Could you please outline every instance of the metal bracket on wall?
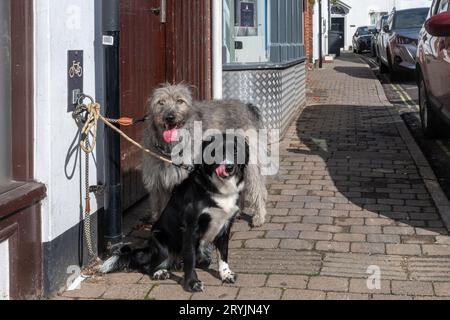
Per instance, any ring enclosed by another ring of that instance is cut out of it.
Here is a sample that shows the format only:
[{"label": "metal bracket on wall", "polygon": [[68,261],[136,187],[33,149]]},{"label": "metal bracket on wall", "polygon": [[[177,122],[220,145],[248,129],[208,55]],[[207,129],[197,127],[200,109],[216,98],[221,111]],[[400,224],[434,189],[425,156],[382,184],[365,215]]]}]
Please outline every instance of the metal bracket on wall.
[{"label": "metal bracket on wall", "polygon": [[73,112],[75,109],[79,95],[83,92],[84,67],[83,60],[83,50],[72,50],[68,52],[67,74],[68,94],[68,112]]}]

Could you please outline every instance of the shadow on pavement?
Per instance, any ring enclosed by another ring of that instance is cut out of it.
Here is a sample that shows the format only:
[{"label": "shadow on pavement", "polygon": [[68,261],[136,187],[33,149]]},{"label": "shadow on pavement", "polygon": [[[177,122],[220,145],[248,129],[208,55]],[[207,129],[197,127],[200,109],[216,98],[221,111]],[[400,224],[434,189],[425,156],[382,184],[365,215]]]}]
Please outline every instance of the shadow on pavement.
[{"label": "shadow on pavement", "polygon": [[[413,227],[430,228],[435,232],[440,222],[440,218],[428,193],[405,144],[399,135],[388,110],[383,106],[314,105],[306,107],[296,124],[297,135],[300,139],[300,143],[293,142],[288,151],[293,154],[316,155],[322,158],[329,176],[325,176],[323,180],[330,179],[337,191],[348,199],[349,203],[357,206],[354,210],[363,209],[397,221]],[[300,180],[312,178],[307,176],[300,176]]]}]

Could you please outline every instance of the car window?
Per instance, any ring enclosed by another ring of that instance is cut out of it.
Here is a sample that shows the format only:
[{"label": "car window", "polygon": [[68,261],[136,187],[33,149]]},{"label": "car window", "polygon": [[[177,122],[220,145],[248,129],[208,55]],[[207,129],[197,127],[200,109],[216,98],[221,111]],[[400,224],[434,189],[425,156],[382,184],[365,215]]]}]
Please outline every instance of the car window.
[{"label": "car window", "polygon": [[356,35],[368,35],[372,34],[376,32],[376,29],[372,27],[359,27],[356,32]]},{"label": "car window", "polygon": [[429,16],[432,16],[436,14],[437,10],[438,6],[439,8],[440,0],[434,0],[432,4],[430,9],[430,13]]},{"label": "car window", "polygon": [[438,7],[437,13],[447,12],[446,11],[448,10],[449,0],[441,0]]},{"label": "car window", "polygon": [[392,14],[388,17],[387,24],[389,25],[389,29],[392,29],[393,27],[393,22],[394,18],[393,20],[394,15]]},{"label": "car window", "polygon": [[429,9],[427,8],[422,8],[420,9],[401,11],[397,11],[394,21],[394,29],[421,28],[428,15]]}]

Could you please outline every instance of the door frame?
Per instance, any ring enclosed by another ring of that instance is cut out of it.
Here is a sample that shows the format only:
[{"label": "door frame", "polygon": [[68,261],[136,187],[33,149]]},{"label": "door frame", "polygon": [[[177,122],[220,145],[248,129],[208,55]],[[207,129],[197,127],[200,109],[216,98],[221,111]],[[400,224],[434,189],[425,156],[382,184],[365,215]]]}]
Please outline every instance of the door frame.
[{"label": "door frame", "polygon": [[40,202],[45,196],[46,190],[44,185],[33,181],[34,120],[33,107],[34,92],[33,61],[34,50],[33,43],[33,0],[11,0],[11,17],[17,17],[11,19],[11,66],[12,105],[14,111],[11,116],[12,138],[12,178],[10,182],[0,185],[0,241],[10,240],[13,245],[9,247],[10,276],[10,298],[15,299],[40,296],[42,292],[42,255]]}]

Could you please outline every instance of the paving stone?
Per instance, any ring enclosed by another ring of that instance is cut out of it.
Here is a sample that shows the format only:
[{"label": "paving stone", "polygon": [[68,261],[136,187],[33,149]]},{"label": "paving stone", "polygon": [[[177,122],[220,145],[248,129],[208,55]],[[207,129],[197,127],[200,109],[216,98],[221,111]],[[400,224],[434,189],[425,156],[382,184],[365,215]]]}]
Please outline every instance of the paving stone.
[{"label": "paving stone", "polygon": [[375,294],[372,296],[372,300],[407,300],[411,300],[414,298],[410,296],[398,295],[383,295]]},{"label": "paving stone", "polygon": [[308,285],[308,289],[328,291],[346,292],[348,291],[349,283],[348,279],[343,278],[331,277],[319,276],[315,276],[317,277],[311,277],[309,282]]},{"label": "paving stone", "polygon": [[252,231],[264,231],[279,230],[283,230],[285,226],[285,224],[279,223],[270,223],[266,222],[263,226],[257,228],[253,228]]},{"label": "paving stone", "polygon": [[142,284],[117,284],[109,286],[102,298],[104,299],[121,300],[141,300],[145,299],[152,288],[152,285]]},{"label": "paving stone", "polygon": [[261,238],[263,237],[265,232],[263,231],[244,231],[240,232],[234,232],[231,238],[233,240],[241,240],[256,239]]},{"label": "paving stone", "polygon": [[328,292],[326,296],[326,300],[369,300],[369,295],[367,294],[346,293],[342,293]]},{"label": "paving stone", "polygon": [[431,282],[408,281],[397,281],[393,280],[391,284],[392,288],[392,293],[402,295],[410,295],[414,296],[421,295],[425,296],[426,295],[433,295],[433,287]]},{"label": "paving stone", "polygon": [[364,219],[360,218],[336,218],[335,224],[341,226],[355,226],[364,225]]},{"label": "paving stone", "polygon": [[234,300],[236,297],[238,293],[238,288],[229,287],[221,286],[207,286],[204,292],[198,293],[193,294],[191,299],[194,300]]},{"label": "paving stone", "polygon": [[351,233],[364,234],[381,234],[382,232],[382,230],[380,226],[351,226],[350,231]]},{"label": "paving stone", "polygon": [[430,256],[450,256],[450,245],[422,245],[423,253],[424,254]]},{"label": "paving stone", "polygon": [[246,287],[262,287],[266,284],[267,276],[266,274],[254,274],[238,273],[237,275],[237,279],[236,283],[232,284],[226,284],[227,286]]},{"label": "paving stone", "polygon": [[390,219],[378,218],[366,218],[365,221],[365,225],[372,226],[388,226],[394,224],[394,221]]},{"label": "paving stone", "polygon": [[404,227],[390,226],[386,226],[388,227],[383,227],[383,233],[387,234],[404,235],[411,235],[415,234],[415,229],[411,227]]},{"label": "paving stone", "polygon": [[102,284],[82,283],[80,289],[78,290],[69,291],[65,291],[62,296],[65,297],[70,298],[91,299],[99,298],[104,294],[107,289],[108,288],[106,284]]},{"label": "paving stone", "polygon": [[285,230],[289,230],[306,231],[315,231],[318,227],[318,225],[317,224],[313,224],[295,223],[287,223],[285,227]]},{"label": "paving stone", "polygon": [[387,254],[395,254],[407,256],[414,255],[421,255],[421,249],[420,245],[412,244],[387,244],[386,246],[386,250]]},{"label": "paving stone", "polygon": [[282,239],[280,243],[279,247],[283,249],[305,250],[310,250],[314,247],[314,243],[313,241],[294,239]]},{"label": "paving stone", "polygon": [[154,300],[189,300],[193,294],[185,291],[184,290],[181,285],[155,285],[150,292],[147,297],[147,299]]},{"label": "paving stone", "polygon": [[319,210],[317,209],[290,209],[289,211],[289,215],[304,216],[316,216],[319,214]]},{"label": "paving stone", "polygon": [[376,234],[368,234],[367,236],[367,240],[368,242],[381,243],[400,243],[400,236],[398,235],[377,234]]},{"label": "paving stone", "polygon": [[277,288],[241,288],[238,295],[237,299],[240,300],[277,300],[281,298],[282,294],[282,290]]},{"label": "paving stone", "polygon": [[436,282],[432,285],[434,286],[434,290],[437,296],[450,297],[450,282]]},{"label": "paving stone", "polygon": [[319,225],[319,227],[318,231],[327,232],[336,233],[340,233],[345,232],[346,228],[345,227],[330,225]]},{"label": "paving stone", "polygon": [[314,216],[306,216],[302,218],[302,223],[309,224],[326,224],[328,225],[333,224],[333,219],[332,217]]},{"label": "paving stone", "polygon": [[316,250],[322,251],[339,252],[349,252],[350,247],[350,243],[349,242],[345,242],[325,241],[318,241],[316,244]]},{"label": "paving stone", "polygon": [[300,222],[302,218],[301,216],[273,216],[270,221],[273,223],[277,223],[290,224]]},{"label": "paving stone", "polygon": [[299,231],[291,230],[272,230],[274,231],[270,231],[266,232],[265,238],[269,238],[286,239],[294,239],[298,238],[299,234]]},{"label": "paving stone", "polygon": [[278,239],[251,239],[253,240],[249,240],[245,241],[245,245],[244,243],[245,248],[253,248],[270,249],[278,247],[280,240]]},{"label": "paving stone", "polygon": [[302,231],[299,236],[301,239],[314,240],[331,240],[333,236],[332,233],[325,232],[311,231]]},{"label": "paving stone", "polygon": [[366,240],[366,236],[365,234],[347,233],[339,233],[334,235],[333,240],[337,241],[350,242],[362,242]]},{"label": "paving stone", "polygon": [[308,278],[307,276],[297,275],[270,275],[268,279],[267,284],[268,287],[287,288],[302,289],[306,289]]},{"label": "paving stone", "polygon": [[363,243],[359,242],[357,243],[352,243],[351,246],[351,252],[360,253],[377,254],[381,254],[385,253],[385,244],[379,243]]},{"label": "paving stone", "polygon": [[310,290],[304,290],[288,289],[284,291],[282,298],[284,300],[324,300],[326,297],[326,293],[322,291]]},{"label": "paving stone", "polygon": [[350,279],[350,284],[349,291],[351,292],[358,293],[381,294],[390,294],[391,289],[390,288],[390,281],[388,280],[380,280],[379,285],[379,290],[372,282],[368,281],[369,280],[365,278],[363,279]]}]

